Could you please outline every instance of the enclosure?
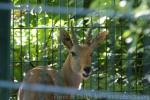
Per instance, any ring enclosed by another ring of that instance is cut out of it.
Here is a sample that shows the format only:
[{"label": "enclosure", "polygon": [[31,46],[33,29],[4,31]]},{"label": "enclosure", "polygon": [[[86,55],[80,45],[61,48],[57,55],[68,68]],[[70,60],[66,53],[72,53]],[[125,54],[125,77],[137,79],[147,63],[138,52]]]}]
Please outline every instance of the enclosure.
[{"label": "enclosure", "polygon": [[23,79],[27,71],[35,67],[35,66],[48,65],[52,66],[54,69],[59,70],[65,60],[68,53],[66,49],[62,43],[59,38],[59,28],[63,28],[68,30],[72,27],[75,29],[76,35],[80,43],[84,43],[87,33],[91,28],[91,33],[94,38],[98,32],[107,31],[108,33],[106,40],[97,47],[94,51],[92,57],[92,73],[88,80],[82,81],[82,87],[78,93],[74,92],[73,100],[117,100],[121,99],[134,100],[150,100],[150,65],[149,61],[150,57],[150,39],[150,1],[148,0],[10,0],[2,0],[0,3],[0,64],[1,62],[0,71],[0,100],[16,100],[17,92],[19,86]]}]

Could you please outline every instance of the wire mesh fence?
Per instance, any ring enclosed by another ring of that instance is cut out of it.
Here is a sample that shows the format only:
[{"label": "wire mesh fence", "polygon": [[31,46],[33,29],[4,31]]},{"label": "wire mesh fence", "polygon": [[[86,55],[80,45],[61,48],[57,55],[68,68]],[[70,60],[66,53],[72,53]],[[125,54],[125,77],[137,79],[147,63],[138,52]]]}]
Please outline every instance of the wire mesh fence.
[{"label": "wire mesh fence", "polygon": [[[103,98],[107,99],[105,98],[112,100],[112,99],[115,100],[149,100],[150,96],[148,95],[137,95],[129,93],[117,92],[100,91],[94,90],[90,91],[92,90],[78,90],[74,88],[70,88],[55,86],[46,85],[36,84],[30,84],[24,83],[25,87],[23,88],[26,90],[39,91],[37,92],[50,93],[48,92],[52,93],[69,94],[76,96],[82,96],[80,97],[84,96],[88,98],[87,99],[90,97],[92,99]],[[20,83],[14,84],[13,82],[1,81],[0,82],[0,87],[12,89],[18,89],[22,83]],[[80,100],[82,98],[76,98]],[[12,97],[9,99],[13,99]],[[59,96],[58,98],[60,99]]]},{"label": "wire mesh fence", "polygon": [[[10,58],[11,76],[12,82],[8,82],[0,81],[0,88],[10,88],[10,100],[16,100],[17,96],[17,92],[20,85],[18,83],[23,81],[23,79],[28,71],[33,68],[37,66],[46,66],[48,65],[55,69],[59,70],[63,68],[62,67],[68,53],[62,42],[59,38],[60,33],[58,29],[63,28],[69,31],[72,27],[76,30],[76,35],[80,43],[85,43],[85,38],[90,28],[92,28],[91,33],[92,37],[96,37],[97,33],[104,31],[109,31],[106,40],[95,49],[93,53],[92,60],[92,72],[88,80],[82,81],[82,89],[67,88],[43,85],[39,84],[33,86],[29,84],[24,88],[29,90],[32,86],[34,91],[58,93],[70,94],[73,95],[72,99],[77,100],[91,100],[108,99],[117,100],[121,99],[130,100],[150,100],[149,92],[150,87],[149,62],[149,32],[150,34],[148,21],[150,20],[149,15],[150,15],[149,8],[149,0],[142,1],[138,0],[129,1],[125,0],[80,0],[12,0],[12,3],[0,3],[0,10],[11,10],[11,16],[10,53],[11,51]],[[71,27],[71,22],[73,24]]]}]

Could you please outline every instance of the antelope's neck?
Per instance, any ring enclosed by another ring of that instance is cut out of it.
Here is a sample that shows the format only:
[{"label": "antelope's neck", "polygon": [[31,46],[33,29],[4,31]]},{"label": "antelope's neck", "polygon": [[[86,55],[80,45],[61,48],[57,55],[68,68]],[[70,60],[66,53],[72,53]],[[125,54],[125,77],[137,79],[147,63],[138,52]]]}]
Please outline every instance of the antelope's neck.
[{"label": "antelope's neck", "polygon": [[69,54],[64,64],[63,65],[62,73],[64,81],[64,84],[68,87],[78,88],[81,81],[82,80],[80,75],[79,75],[72,70],[70,56]]}]

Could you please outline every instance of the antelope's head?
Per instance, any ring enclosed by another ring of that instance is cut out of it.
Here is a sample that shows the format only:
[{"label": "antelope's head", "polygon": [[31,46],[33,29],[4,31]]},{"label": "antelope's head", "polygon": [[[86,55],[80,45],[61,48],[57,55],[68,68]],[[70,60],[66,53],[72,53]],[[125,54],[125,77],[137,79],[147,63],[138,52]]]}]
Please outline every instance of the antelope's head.
[{"label": "antelope's head", "polygon": [[76,35],[73,29],[71,30],[71,34],[72,38],[71,39],[69,35],[65,30],[61,29],[60,30],[60,36],[62,41],[67,48],[69,52],[69,57],[70,65],[71,65],[70,67],[73,73],[75,73],[79,75],[84,79],[88,78],[89,74],[90,76],[91,69],[92,55],[94,48],[96,48],[101,41],[102,43],[105,39],[107,34],[107,32],[102,32],[97,34],[97,35],[93,40],[91,37],[90,30],[88,33],[86,38],[85,43],[81,44],[79,44],[77,40]]}]

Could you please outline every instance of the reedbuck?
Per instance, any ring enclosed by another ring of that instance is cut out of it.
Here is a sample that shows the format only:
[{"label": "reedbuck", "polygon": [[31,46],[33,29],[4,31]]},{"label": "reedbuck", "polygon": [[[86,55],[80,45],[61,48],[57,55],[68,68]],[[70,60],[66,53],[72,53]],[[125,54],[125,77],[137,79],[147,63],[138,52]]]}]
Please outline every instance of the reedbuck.
[{"label": "reedbuck", "polygon": [[[64,29],[60,29],[60,37],[63,43],[66,47],[67,48],[69,53],[60,71],[57,71],[47,66],[43,67],[42,66],[36,67],[27,72],[27,73],[23,81],[23,83],[36,84],[42,84],[56,86],[69,87],[74,88],[78,88],[80,83],[83,79],[87,79],[90,74],[91,70],[90,66],[91,64],[92,53],[94,48],[98,46],[98,43],[102,42],[105,40],[107,33],[108,32],[104,32],[98,33],[98,34],[93,40],[91,37],[90,31],[88,32],[87,37],[84,44],[78,44],[77,38],[76,38],[74,30],[72,28],[72,37],[71,39],[69,35]],[[25,90],[23,89],[23,85],[20,86],[18,93],[18,100],[57,100],[57,98],[58,94],[48,93],[37,92],[30,90]],[[67,100],[71,99],[69,95],[67,96],[62,95],[62,96],[61,100]],[[43,72],[44,74],[44,75],[42,74]]]}]

